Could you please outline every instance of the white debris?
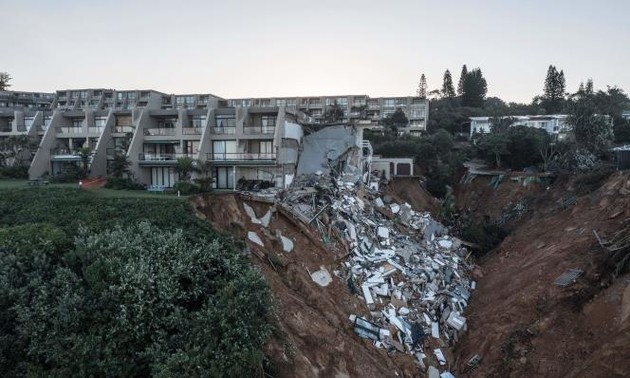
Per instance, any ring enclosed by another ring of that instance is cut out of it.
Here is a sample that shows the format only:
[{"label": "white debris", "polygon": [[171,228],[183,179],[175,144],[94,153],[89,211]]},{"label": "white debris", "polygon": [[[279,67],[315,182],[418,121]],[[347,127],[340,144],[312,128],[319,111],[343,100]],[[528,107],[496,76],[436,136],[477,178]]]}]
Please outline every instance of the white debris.
[{"label": "white debris", "polygon": [[252,207],[247,204],[248,203],[243,203],[243,205],[247,215],[250,217],[251,222],[257,224],[261,224],[261,222],[257,217]]},{"label": "white debris", "polygon": [[446,249],[450,249],[452,247],[453,243],[452,241],[444,239],[438,241],[439,246]]},{"label": "white debris", "polygon": [[388,229],[385,227],[378,227],[377,232],[379,237],[386,239],[389,238],[389,229]]},{"label": "white debris", "polygon": [[385,206],[383,200],[379,197],[374,200],[374,202],[375,206],[381,208]]},{"label": "white debris", "polygon": [[453,374],[447,371],[444,372],[440,374],[440,378],[456,378]]},{"label": "white debris", "polygon": [[283,250],[286,252],[290,252],[293,250],[294,246],[294,244],[292,240],[284,236],[281,236],[281,241],[283,246]]},{"label": "white debris", "polygon": [[256,232],[249,231],[248,234],[248,239],[256,244],[257,244],[262,247],[264,247],[264,244],[261,238],[258,236]]},{"label": "white debris", "polygon": [[461,316],[455,312],[451,312],[447,320],[447,324],[452,327],[459,331],[461,331],[464,326],[466,322],[466,318]]},{"label": "white debris", "polygon": [[438,369],[433,366],[429,366],[428,369],[427,374],[428,378],[440,378],[440,374]]},{"label": "white debris", "polygon": [[439,328],[439,324],[436,322],[432,322],[431,333],[432,337],[436,338],[440,338]]},{"label": "white debris", "polygon": [[434,348],[434,353],[440,364],[441,365],[446,365],[446,360],[441,349],[437,348],[435,350]]},{"label": "white debris", "polygon": [[330,274],[326,268],[322,266],[321,270],[311,273],[311,277],[314,282],[323,287],[327,286],[332,282],[332,278]]},{"label": "white debris", "polygon": [[399,205],[395,203],[393,204],[391,204],[390,207],[391,211],[395,214],[397,214],[400,210],[400,205]]},{"label": "white debris", "polygon": [[272,213],[270,208],[265,215],[261,218],[260,219],[261,224],[265,227],[269,227],[269,225],[271,221],[271,217]]}]

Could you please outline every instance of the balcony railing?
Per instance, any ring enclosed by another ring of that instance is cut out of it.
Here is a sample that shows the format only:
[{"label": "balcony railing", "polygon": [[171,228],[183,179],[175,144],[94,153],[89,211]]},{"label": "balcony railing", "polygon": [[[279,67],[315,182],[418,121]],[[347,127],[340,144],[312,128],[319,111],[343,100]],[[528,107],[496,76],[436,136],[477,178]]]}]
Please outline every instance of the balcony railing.
[{"label": "balcony railing", "polygon": [[144,135],[147,136],[170,136],[175,135],[175,128],[150,128],[148,129],[144,129]]},{"label": "balcony railing", "polygon": [[131,126],[113,126],[111,131],[113,132],[111,133],[133,133],[135,129],[135,127]]},{"label": "balcony railing", "polygon": [[182,134],[185,135],[200,135],[202,134],[203,128],[197,127],[184,127],[186,128],[182,128]]},{"label": "balcony railing", "polygon": [[72,156],[79,157],[81,156],[79,152],[78,151],[74,151],[66,148],[54,148],[50,150],[50,155],[53,156]]},{"label": "balcony railing", "polygon": [[212,130],[213,134],[219,134],[232,135],[236,134],[236,127],[213,127]]},{"label": "balcony railing", "polygon": [[244,128],[244,134],[250,135],[255,134],[274,134],[275,131],[275,127],[263,126],[247,126],[245,127]]},{"label": "balcony railing", "polygon": [[194,158],[196,154],[188,153],[139,153],[139,161],[175,161],[179,158],[183,157],[187,157]]},{"label": "balcony railing", "polygon": [[96,133],[100,134],[102,132],[103,128],[104,127],[88,127],[88,133]]},{"label": "balcony railing", "polygon": [[82,127],[57,127],[56,130],[57,133],[62,134],[72,134],[81,133],[82,131]]},{"label": "balcony railing", "polygon": [[267,161],[276,159],[276,153],[208,153],[206,158],[210,161]]}]

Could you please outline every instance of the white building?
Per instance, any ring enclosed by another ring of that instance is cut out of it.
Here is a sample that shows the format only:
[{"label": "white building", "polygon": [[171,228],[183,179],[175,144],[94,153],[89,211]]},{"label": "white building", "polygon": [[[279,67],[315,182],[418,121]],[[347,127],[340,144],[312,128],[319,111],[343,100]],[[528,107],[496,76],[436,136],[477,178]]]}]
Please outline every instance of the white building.
[{"label": "white building", "polygon": [[[534,115],[532,116],[511,116],[499,117],[503,119],[512,118],[514,121],[511,126],[526,126],[546,130],[549,134],[558,136],[561,140],[564,134],[569,131],[569,126],[567,122],[568,115]],[[476,133],[488,133],[491,131],[492,121],[496,117],[470,117],[470,138]]]}]

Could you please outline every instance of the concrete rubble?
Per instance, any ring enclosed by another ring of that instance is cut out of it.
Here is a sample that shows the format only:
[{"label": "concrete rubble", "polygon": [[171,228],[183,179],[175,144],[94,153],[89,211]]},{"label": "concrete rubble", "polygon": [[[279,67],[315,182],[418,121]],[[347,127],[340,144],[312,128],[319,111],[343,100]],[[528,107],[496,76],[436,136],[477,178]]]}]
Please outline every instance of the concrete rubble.
[{"label": "concrete rubble", "polygon": [[[358,336],[372,340],[376,347],[415,355],[421,367],[438,368],[444,377],[452,377],[445,369],[453,363],[448,361],[442,349],[455,345],[460,333],[466,330],[465,310],[475,284],[469,276],[472,266],[466,259],[468,253],[459,240],[448,235],[448,229],[433,219],[428,212],[416,212],[407,204],[398,204],[357,182],[344,180],[346,176],[318,172],[296,176],[291,187],[280,196],[279,205],[290,213],[296,220],[314,228],[325,245],[338,242],[349,252],[343,265],[345,273],[339,275],[353,292],[366,303],[364,315],[352,314],[350,319]],[[325,275],[324,270],[310,274],[315,282],[323,286],[320,275]]]},{"label": "concrete rubble", "polygon": [[[434,220],[428,212],[416,212],[406,203],[395,203],[390,196],[382,196],[369,182],[379,182],[377,172],[370,172],[370,159],[365,157],[353,141],[355,129],[338,127],[313,134],[305,144],[309,154],[307,160],[301,155],[297,173],[288,188],[258,193],[251,199],[273,203],[275,209],[288,216],[312,238],[319,238],[325,246],[335,246],[345,252],[341,269],[333,272],[366,305],[361,314],[351,314],[349,318],[358,336],[372,341],[375,347],[386,349],[390,353],[406,353],[414,356],[420,368],[433,377],[454,377],[448,370],[453,364],[445,352],[457,342],[459,335],[467,329],[465,310],[476,283],[469,277],[474,263],[468,261],[469,254],[460,240],[449,235],[446,227]],[[318,271],[308,272],[314,282],[323,287],[332,283],[333,277],[324,266]],[[265,215],[261,220],[245,204],[245,209],[253,223],[269,226]],[[293,242],[277,234],[286,252],[292,250]],[[250,232],[249,239],[257,242]]]}]

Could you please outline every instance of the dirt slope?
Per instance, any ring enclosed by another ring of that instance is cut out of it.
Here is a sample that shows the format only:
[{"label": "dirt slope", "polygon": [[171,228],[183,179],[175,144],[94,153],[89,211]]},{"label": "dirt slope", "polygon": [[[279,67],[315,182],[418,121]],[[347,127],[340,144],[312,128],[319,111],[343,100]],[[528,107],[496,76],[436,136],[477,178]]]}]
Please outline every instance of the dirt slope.
[{"label": "dirt slope", "polygon": [[[626,175],[614,174],[602,188],[588,196],[579,197],[575,205],[564,210],[558,202],[571,194],[564,182],[555,183],[550,190],[532,189],[536,194],[532,212],[514,228],[512,234],[482,262],[483,278],[479,279],[477,289],[468,308],[468,330],[456,348],[460,376],[496,377],[622,377],[630,375],[630,320],[622,315],[628,312],[630,297],[628,286],[630,275],[626,275],[611,283],[609,274],[610,268],[604,265],[604,254],[592,233],[593,228],[605,237],[626,226],[630,213],[630,178]],[[507,186],[491,194],[468,193],[460,197],[464,205],[473,198],[471,206],[495,216],[507,200],[505,192],[514,189]],[[557,287],[553,283],[558,276],[570,268],[580,268],[586,272],[575,284],[566,288]],[[484,358],[478,369],[468,374],[462,374],[467,360],[476,353]]]},{"label": "dirt slope", "polygon": [[[309,274],[325,266],[332,274],[339,266],[344,253],[342,249],[324,245],[311,234],[311,239],[280,213],[274,213],[269,229],[252,223],[243,208],[242,201],[235,195],[208,195],[192,198],[193,205],[201,216],[205,217],[215,228],[231,233],[242,240],[247,240],[247,231],[255,231],[265,243],[264,249],[248,241],[248,245],[252,250],[251,261],[258,266],[272,289],[277,305],[279,322],[281,330],[268,345],[266,353],[272,363],[270,374],[274,377],[408,377],[421,375],[411,356],[398,354],[392,357],[356,336],[348,319],[348,313],[366,314],[366,306],[352,295],[344,284],[337,277],[328,287],[321,287],[312,281]],[[296,249],[289,253],[283,251],[275,236],[277,230],[294,241]],[[268,204],[249,202],[260,218],[270,208]]]}]

